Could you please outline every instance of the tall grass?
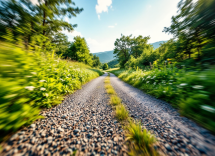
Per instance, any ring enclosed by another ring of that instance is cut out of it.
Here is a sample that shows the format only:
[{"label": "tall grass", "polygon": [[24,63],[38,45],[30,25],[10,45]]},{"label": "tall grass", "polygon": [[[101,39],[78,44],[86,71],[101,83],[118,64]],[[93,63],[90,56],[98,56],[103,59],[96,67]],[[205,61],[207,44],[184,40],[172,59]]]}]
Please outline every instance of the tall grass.
[{"label": "tall grass", "polygon": [[70,62],[60,59],[49,53],[45,54],[40,52],[28,52],[24,51],[20,48],[6,43],[1,43],[0,46],[0,115],[0,140],[2,140],[2,137],[9,133],[9,132],[13,132],[20,128],[21,126],[30,124],[33,121],[42,117],[38,115],[42,107],[43,108],[49,108],[62,102],[64,95],[72,93],[76,90],[82,88],[80,86],[94,78],[98,77],[102,72],[80,63],[75,62]]},{"label": "tall grass", "polygon": [[107,92],[107,93],[112,95],[116,94],[113,88],[110,88],[106,90]]},{"label": "tall grass", "polygon": [[118,120],[121,121],[125,120],[129,117],[129,113],[128,112],[124,106],[123,104],[120,104],[116,106],[116,110],[115,111],[116,115],[115,115]]},{"label": "tall grass", "polygon": [[112,89],[113,87],[109,84],[105,84],[105,89],[107,90],[108,89]]},{"label": "tall grass", "polygon": [[111,105],[115,106],[121,104],[121,99],[116,95],[111,95],[110,100]]},{"label": "tall grass", "polygon": [[154,148],[154,146],[153,146],[156,141],[156,139],[150,132],[145,129],[142,129],[141,124],[140,122],[134,122],[131,120],[129,120],[129,122],[126,128],[127,132],[126,135],[127,138],[126,138],[129,142],[130,151],[129,154],[134,156],[139,155],[149,156],[154,155],[152,156],[158,155],[158,154]]}]

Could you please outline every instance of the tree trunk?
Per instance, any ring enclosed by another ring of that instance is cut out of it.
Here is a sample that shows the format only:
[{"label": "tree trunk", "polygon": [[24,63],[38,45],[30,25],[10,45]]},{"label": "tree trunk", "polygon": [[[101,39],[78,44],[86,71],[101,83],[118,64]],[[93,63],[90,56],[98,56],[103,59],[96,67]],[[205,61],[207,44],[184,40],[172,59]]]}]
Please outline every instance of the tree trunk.
[{"label": "tree trunk", "polygon": [[[45,26],[46,24],[46,12],[47,11],[43,10],[43,25],[44,28]],[[43,30],[43,35],[45,35],[46,31],[43,27]],[[45,6],[47,6],[47,1],[45,1]]]}]

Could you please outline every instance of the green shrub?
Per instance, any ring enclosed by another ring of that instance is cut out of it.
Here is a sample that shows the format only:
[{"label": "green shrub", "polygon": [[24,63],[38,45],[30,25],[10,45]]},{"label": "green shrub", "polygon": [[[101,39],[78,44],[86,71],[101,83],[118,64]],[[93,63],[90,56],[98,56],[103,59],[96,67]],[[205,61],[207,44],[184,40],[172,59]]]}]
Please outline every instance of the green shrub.
[{"label": "green shrub", "polygon": [[81,85],[89,81],[94,78],[98,77],[102,72],[98,70],[90,69],[90,67],[83,64],[79,63],[68,62],[60,59],[54,56],[54,53],[50,54],[49,53],[45,54],[40,52],[28,52],[24,51],[17,47],[6,43],[1,43],[0,48],[0,117],[0,129],[1,137],[10,132],[15,131],[21,127],[21,126],[29,124],[36,119],[40,118],[39,113],[41,108],[49,108],[53,106],[62,102],[64,95],[72,93],[77,89],[81,88]]},{"label": "green shrub", "polygon": [[162,99],[170,103],[175,107],[180,109],[180,112],[184,115],[189,117],[195,120],[202,125],[208,129],[215,133],[215,89],[215,69],[208,69],[204,71],[197,71],[187,72],[183,69],[176,69],[173,65],[163,66],[164,67],[154,68],[150,71],[136,70],[121,70],[121,74],[119,74],[119,78],[128,83],[140,89],[149,94],[153,95],[157,98]]}]

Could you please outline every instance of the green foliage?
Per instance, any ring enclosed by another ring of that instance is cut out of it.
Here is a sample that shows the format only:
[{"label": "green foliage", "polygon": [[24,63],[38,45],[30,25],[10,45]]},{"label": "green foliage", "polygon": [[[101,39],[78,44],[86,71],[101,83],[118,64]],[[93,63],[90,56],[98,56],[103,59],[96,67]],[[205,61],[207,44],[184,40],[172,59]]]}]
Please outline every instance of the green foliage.
[{"label": "green foliage", "polygon": [[108,64],[106,63],[104,63],[102,68],[104,69],[102,70],[107,70],[108,68]]},{"label": "green foliage", "polygon": [[118,63],[117,59],[115,59],[107,63],[109,68],[115,68],[115,67]]},{"label": "green foliage", "polygon": [[120,76],[118,75],[125,71],[125,69],[114,68],[112,69],[106,70],[111,73],[112,73],[117,76]]},{"label": "green foliage", "polygon": [[121,100],[118,96],[114,95],[113,94],[110,98],[110,101],[111,105],[115,106],[121,104]]},{"label": "green foliage", "polygon": [[129,113],[126,109],[123,104],[118,104],[116,107],[115,113],[117,113],[115,115],[118,120],[121,121],[126,120],[129,116],[128,117]]},{"label": "green foliage", "polygon": [[74,37],[74,41],[71,45],[69,49],[66,51],[68,52],[63,55],[65,59],[66,58],[70,58],[72,60],[79,61],[77,62],[82,62],[88,65],[93,66],[93,61],[92,59],[93,57],[94,56],[90,55],[90,51],[86,42],[85,39],[79,36],[75,36],[77,37]]},{"label": "green foliage", "polygon": [[190,58],[192,53],[197,55],[194,57],[200,60],[205,59],[209,59],[207,58],[211,57],[209,62],[211,62],[211,60],[215,61],[215,55],[213,51],[214,47],[215,39],[214,40],[215,34],[215,32],[213,28],[215,28],[215,24],[213,22],[215,18],[214,19],[215,12],[214,14],[214,9],[215,1],[211,0],[209,0],[206,2],[203,0],[199,0],[195,3],[191,0],[181,0],[178,5],[178,13],[177,15],[172,17],[172,22],[170,27],[166,28],[165,26],[164,31],[173,34],[175,38],[178,38],[178,44],[177,51]]},{"label": "green foliage", "polygon": [[150,132],[145,129],[142,129],[140,121],[139,123],[132,122],[134,121],[129,120],[129,123],[126,128],[127,129],[127,133],[126,135],[127,139],[130,143],[129,144],[130,150],[129,154],[132,155],[138,155],[153,156],[158,155],[156,151],[153,146],[156,141],[156,139]]},{"label": "green foliage", "polygon": [[113,88],[109,88],[106,90],[108,94],[112,94],[110,95],[116,94]]},{"label": "green foliage", "polygon": [[42,118],[38,115],[41,108],[49,108],[53,106],[62,102],[64,95],[71,93],[82,87],[80,86],[94,78],[98,77],[102,72],[94,69],[90,69],[90,67],[80,63],[76,63],[64,61],[54,56],[54,51],[52,55],[49,53],[45,54],[41,52],[28,52],[24,51],[17,47],[6,43],[1,43],[0,46],[0,115],[0,126],[1,138],[11,131],[15,131],[21,127],[21,126],[26,125],[39,118]]},{"label": "green foliage", "polygon": [[97,67],[98,68],[102,65],[100,61],[98,56],[94,55],[93,56],[93,67]]},{"label": "green foliage", "polygon": [[214,89],[215,85],[214,78],[215,80],[215,69],[208,69],[204,71],[187,72],[183,69],[179,69],[174,66],[170,64],[167,66],[160,66],[151,70],[147,71],[137,70],[136,71],[132,70],[120,70],[121,74],[119,74],[119,78],[131,84],[136,87],[141,89],[147,93],[153,95],[157,98],[159,98],[171,103],[175,107],[180,108],[180,112],[184,115],[189,117],[195,120],[200,123],[205,127],[215,133],[215,115],[215,93]]},{"label": "green foliage", "polygon": [[[105,84],[105,89],[112,89],[113,87],[109,84]],[[108,80],[108,82],[109,82],[109,81]]]},{"label": "green foliage", "polygon": [[125,64],[129,59],[131,55],[136,58],[140,57],[140,56],[144,50],[149,49],[153,49],[152,45],[148,44],[147,43],[150,38],[151,37],[144,37],[144,39],[141,35],[136,38],[134,36],[132,39],[132,35],[128,36],[125,36],[121,34],[121,38],[117,39],[116,40],[114,44],[115,46],[114,53],[117,58],[119,62],[120,68],[124,68]]},{"label": "green foliage", "polygon": [[106,77],[104,81],[106,83],[104,84],[110,85],[110,78],[108,77]]},{"label": "green foliage", "polygon": [[72,31],[77,25],[75,24],[73,25],[63,20],[65,16],[69,18],[73,17],[77,17],[75,16],[83,11],[82,7],[81,9],[75,7],[75,3],[70,0],[50,0],[38,1],[38,5],[34,5],[30,0],[21,1],[15,0],[9,0],[7,1],[1,1],[0,10],[0,17],[2,21],[0,26],[1,34],[5,34],[7,29],[8,29],[15,34],[15,40],[18,36],[22,36],[25,41],[26,47],[30,43],[30,39],[35,35],[43,35],[51,39],[55,34],[64,29],[65,30]]}]

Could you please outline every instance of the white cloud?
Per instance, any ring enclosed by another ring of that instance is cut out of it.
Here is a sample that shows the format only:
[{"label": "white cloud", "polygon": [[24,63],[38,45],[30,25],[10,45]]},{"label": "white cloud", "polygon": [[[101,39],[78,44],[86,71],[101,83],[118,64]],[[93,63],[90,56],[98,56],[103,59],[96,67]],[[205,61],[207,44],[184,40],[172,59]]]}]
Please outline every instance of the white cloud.
[{"label": "white cloud", "polygon": [[68,36],[68,40],[70,41],[74,41],[74,37],[79,36],[83,37],[83,35],[81,34],[82,33],[75,30],[74,30],[71,32],[66,31],[68,30],[64,30],[62,31],[61,32]]},{"label": "white cloud", "polygon": [[117,23],[114,24],[117,25]]},{"label": "white cloud", "polygon": [[91,38],[87,38],[87,40],[86,38],[87,44],[92,45],[98,45],[99,44],[96,40]]},{"label": "white cloud", "polygon": [[74,36],[79,36],[83,37],[83,35],[81,34],[82,33],[77,31],[75,30],[70,33]]},{"label": "white cloud", "polygon": [[98,13],[98,18],[100,19],[100,15],[99,14],[101,14],[103,12],[108,12],[108,7],[112,8],[111,3],[112,5],[112,0],[97,0],[97,4],[95,8],[96,10],[97,15]]},{"label": "white cloud", "polygon": [[96,44],[89,44],[90,52],[93,53],[100,52],[109,51],[114,49],[114,45],[112,40],[110,39],[106,40],[100,41]]},{"label": "white cloud", "polygon": [[107,26],[110,28],[114,28],[116,26]]}]

